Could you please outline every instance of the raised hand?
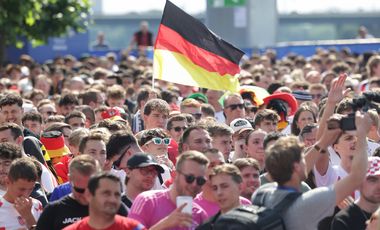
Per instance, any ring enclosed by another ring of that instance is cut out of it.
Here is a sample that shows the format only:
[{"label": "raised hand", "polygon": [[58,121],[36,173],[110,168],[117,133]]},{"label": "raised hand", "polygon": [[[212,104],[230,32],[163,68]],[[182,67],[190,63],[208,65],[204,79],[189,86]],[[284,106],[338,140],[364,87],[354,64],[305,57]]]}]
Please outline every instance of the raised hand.
[{"label": "raised hand", "polygon": [[328,97],[327,102],[330,103],[336,104],[340,102],[350,91],[350,89],[345,89],[345,82],[347,78],[347,74],[341,74],[337,79],[333,81],[332,85],[328,94]]}]

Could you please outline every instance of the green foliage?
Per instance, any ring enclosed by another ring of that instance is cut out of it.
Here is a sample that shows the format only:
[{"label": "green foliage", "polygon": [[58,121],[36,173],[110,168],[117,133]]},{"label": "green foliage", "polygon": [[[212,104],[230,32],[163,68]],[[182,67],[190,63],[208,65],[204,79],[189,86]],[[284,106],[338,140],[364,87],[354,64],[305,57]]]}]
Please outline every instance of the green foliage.
[{"label": "green foliage", "polygon": [[68,29],[71,29],[76,32],[81,32],[85,31],[88,25],[90,10],[90,5],[89,0],[0,0],[0,42],[7,44],[15,45],[18,47],[22,47],[21,37],[25,37],[35,45],[40,45],[46,42],[50,36],[60,36],[67,33]]}]

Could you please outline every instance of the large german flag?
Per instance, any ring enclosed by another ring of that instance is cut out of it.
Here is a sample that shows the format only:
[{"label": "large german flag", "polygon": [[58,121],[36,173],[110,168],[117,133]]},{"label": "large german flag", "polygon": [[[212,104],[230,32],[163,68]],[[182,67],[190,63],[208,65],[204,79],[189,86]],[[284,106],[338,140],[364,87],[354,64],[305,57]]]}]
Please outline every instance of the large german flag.
[{"label": "large german flag", "polygon": [[212,32],[202,23],[186,13],[169,1],[167,1],[164,10],[155,45],[154,56],[154,77],[158,79],[181,84],[219,90],[239,91],[239,83],[237,75],[240,71],[239,62],[244,53],[230,44],[226,42]]}]

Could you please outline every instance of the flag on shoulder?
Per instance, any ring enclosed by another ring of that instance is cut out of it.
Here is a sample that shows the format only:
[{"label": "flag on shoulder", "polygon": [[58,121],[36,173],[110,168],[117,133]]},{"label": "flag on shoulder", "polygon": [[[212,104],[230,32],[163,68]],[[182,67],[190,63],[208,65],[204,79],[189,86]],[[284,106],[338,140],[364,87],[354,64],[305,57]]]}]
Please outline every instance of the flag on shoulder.
[{"label": "flag on shoulder", "polygon": [[199,21],[186,13],[169,1],[166,2],[154,49],[154,78],[180,84],[212,89],[219,90],[227,90],[237,92],[239,88],[239,83],[237,75],[240,71],[239,64],[240,60],[244,53],[240,50],[223,40],[212,32],[203,24]]}]

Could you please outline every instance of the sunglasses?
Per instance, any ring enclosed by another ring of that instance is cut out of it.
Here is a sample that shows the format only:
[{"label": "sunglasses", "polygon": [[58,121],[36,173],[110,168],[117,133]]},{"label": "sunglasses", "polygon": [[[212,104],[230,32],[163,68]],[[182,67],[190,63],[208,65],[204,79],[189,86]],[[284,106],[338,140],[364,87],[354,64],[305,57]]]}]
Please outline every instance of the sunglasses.
[{"label": "sunglasses", "polygon": [[84,194],[82,193],[84,193],[86,189],[84,188],[79,188],[73,185],[72,186],[72,187],[74,190],[75,191],[78,193]]},{"label": "sunglasses", "polygon": [[149,142],[152,142],[157,145],[161,145],[163,143],[165,145],[169,145],[171,140],[171,138],[160,138],[157,137],[153,138],[145,144],[151,143]]},{"label": "sunglasses", "polygon": [[200,120],[202,116],[202,113],[194,113],[196,114],[191,114],[196,120]]},{"label": "sunglasses", "polygon": [[187,175],[181,172],[182,171],[176,171],[181,174],[185,177],[185,179],[186,183],[191,184],[195,181],[198,186],[202,186],[206,183],[206,179],[203,177],[202,176],[196,177],[195,176],[190,174],[191,175]]},{"label": "sunglasses", "polygon": [[244,103],[240,104],[233,104],[226,107],[229,108],[232,110],[236,110],[237,108],[242,109],[244,108]]},{"label": "sunglasses", "polygon": [[174,131],[176,132],[180,132],[181,130],[184,131],[188,128],[186,127],[173,127]]}]

